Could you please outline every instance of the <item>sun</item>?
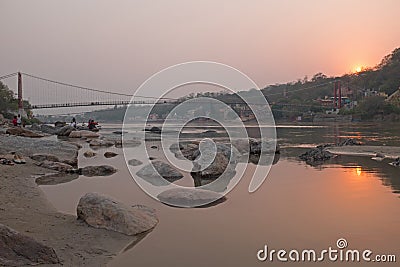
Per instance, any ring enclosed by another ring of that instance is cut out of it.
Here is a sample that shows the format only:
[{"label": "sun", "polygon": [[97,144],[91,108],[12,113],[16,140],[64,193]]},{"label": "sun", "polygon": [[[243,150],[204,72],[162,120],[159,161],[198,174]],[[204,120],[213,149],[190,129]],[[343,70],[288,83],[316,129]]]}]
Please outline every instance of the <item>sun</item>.
[{"label": "sun", "polygon": [[356,66],[355,68],[355,72],[358,73],[362,71],[362,67],[360,66]]}]

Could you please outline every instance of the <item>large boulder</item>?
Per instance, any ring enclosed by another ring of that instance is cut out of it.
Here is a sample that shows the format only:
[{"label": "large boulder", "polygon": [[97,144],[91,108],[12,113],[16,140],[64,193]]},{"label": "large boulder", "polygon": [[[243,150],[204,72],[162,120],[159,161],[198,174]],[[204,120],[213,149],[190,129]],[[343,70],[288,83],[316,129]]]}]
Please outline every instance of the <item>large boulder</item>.
[{"label": "large boulder", "polygon": [[79,131],[74,131],[69,134],[69,137],[72,138],[83,138],[81,137],[88,138],[95,138],[99,137],[99,134],[91,131],[85,130],[81,130]]},{"label": "large boulder", "polygon": [[58,157],[52,154],[42,153],[36,153],[32,155],[31,154],[30,158],[36,161],[42,162],[45,161],[49,161],[58,162],[60,161]]},{"label": "large boulder", "polygon": [[60,262],[53,248],[51,248],[37,241],[32,238],[22,234],[0,223],[0,266],[14,266],[48,264],[59,264]]},{"label": "large boulder", "polygon": [[142,205],[137,205],[131,207],[105,196],[97,193],[86,193],[80,200],[77,207],[77,216],[79,220],[83,220],[89,225],[96,228],[101,228],[118,232],[128,235],[136,235],[150,230],[155,227],[158,221],[154,210]]},{"label": "large boulder", "polygon": [[39,134],[21,127],[11,127],[6,130],[6,134],[14,135],[18,136],[34,138],[39,138],[44,136],[40,134]]},{"label": "large boulder", "polygon": [[216,144],[210,140],[206,139],[200,142],[199,149],[194,153],[195,159],[193,162],[192,176],[195,175],[204,179],[216,179],[223,174],[225,170],[230,171],[234,171],[234,165],[236,161],[237,150],[222,144]]},{"label": "large boulder", "polygon": [[113,174],[117,171],[114,167],[106,165],[101,165],[99,166],[87,166],[80,169],[79,168],[79,173],[85,176],[91,177],[94,176],[108,176]]},{"label": "large boulder", "polygon": [[46,161],[38,162],[37,164],[38,166],[49,169],[61,172],[71,172],[74,170],[73,166],[70,165],[65,163],[45,160]]},{"label": "large boulder", "polygon": [[157,197],[160,201],[164,203],[172,206],[185,207],[197,207],[206,206],[222,202],[226,199],[222,194],[208,190],[200,189],[192,188],[194,189],[186,188],[172,188],[174,189],[169,189],[160,193]]},{"label": "large boulder", "polygon": [[[140,169],[136,174],[138,176],[148,182],[154,185],[159,186],[170,184],[168,183],[169,182],[173,182],[178,180],[182,178],[183,176],[181,173],[167,163],[160,161],[155,161]],[[166,182],[165,180],[169,181],[168,182]]]},{"label": "large boulder", "polygon": [[72,133],[70,132],[73,132],[77,130],[73,127],[68,125],[58,128],[55,128],[56,132],[55,133],[59,136],[68,136]]},{"label": "large boulder", "polygon": [[216,179],[224,173],[227,168],[229,164],[229,160],[223,153],[219,152],[215,155],[215,158],[211,155],[203,153],[201,157],[197,160],[194,162],[194,166],[192,170],[192,173],[194,173],[203,179]]},{"label": "large boulder", "polygon": [[59,130],[52,126],[44,124],[40,125],[40,131],[53,135],[57,134]]}]

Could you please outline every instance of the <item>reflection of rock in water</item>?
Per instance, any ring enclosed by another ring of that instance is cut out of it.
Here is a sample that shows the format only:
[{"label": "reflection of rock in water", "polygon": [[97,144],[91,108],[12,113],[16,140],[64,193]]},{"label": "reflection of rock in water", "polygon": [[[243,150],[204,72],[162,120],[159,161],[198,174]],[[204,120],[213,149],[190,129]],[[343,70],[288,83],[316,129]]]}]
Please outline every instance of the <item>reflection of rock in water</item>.
[{"label": "reflection of rock in water", "polygon": [[253,154],[249,156],[248,161],[250,163],[257,165],[267,166],[267,165],[271,164],[271,159],[273,156],[272,165],[274,165],[279,162],[280,157],[280,153],[275,153],[273,154],[263,154],[262,159],[262,161],[260,161],[260,155],[255,155]]},{"label": "reflection of rock in water", "polygon": [[36,184],[41,185],[55,185],[69,182],[74,180],[78,178],[80,176],[77,174],[73,174],[57,173],[59,174],[55,174],[43,176],[39,177],[35,180]]},{"label": "reflection of rock in water", "polygon": [[227,187],[230,182],[234,177],[236,174],[236,172],[233,167],[231,170],[228,170],[224,173],[218,177],[214,179],[208,179],[203,177],[197,172],[191,172],[191,175],[194,181],[195,188],[196,187],[200,187],[201,185],[203,189],[209,190],[217,192],[223,192],[227,190]]},{"label": "reflection of rock in water", "polygon": [[188,188],[174,188],[165,191],[161,193],[156,197],[165,204],[172,206],[181,207],[206,207],[214,205],[221,203],[227,199],[221,194],[211,191],[202,189]]},{"label": "reflection of rock in water", "polygon": [[131,249],[142,240],[148,235],[146,234],[148,234],[153,230],[151,230],[135,235],[133,238],[135,239],[123,249],[122,252],[123,253],[130,250]]},{"label": "reflection of rock in water", "polygon": [[182,178],[183,176],[182,174],[168,164],[164,162],[160,161],[154,161],[140,169],[136,174],[138,176],[144,180],[156,186],[164,186],[170,184],[167,182],[174,182]]}]

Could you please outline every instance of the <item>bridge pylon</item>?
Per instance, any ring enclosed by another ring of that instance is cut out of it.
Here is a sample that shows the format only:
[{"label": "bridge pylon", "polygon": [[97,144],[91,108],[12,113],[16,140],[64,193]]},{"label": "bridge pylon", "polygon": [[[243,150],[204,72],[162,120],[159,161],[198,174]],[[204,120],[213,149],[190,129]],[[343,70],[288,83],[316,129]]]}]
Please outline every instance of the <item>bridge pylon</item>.
[{"label": "bridge pylon", "polygon": [[21,72],[18,72],[18,114],[22,115],[21,116],[21,117],[26,116],[23,105],[22,87],[22,77]]}]

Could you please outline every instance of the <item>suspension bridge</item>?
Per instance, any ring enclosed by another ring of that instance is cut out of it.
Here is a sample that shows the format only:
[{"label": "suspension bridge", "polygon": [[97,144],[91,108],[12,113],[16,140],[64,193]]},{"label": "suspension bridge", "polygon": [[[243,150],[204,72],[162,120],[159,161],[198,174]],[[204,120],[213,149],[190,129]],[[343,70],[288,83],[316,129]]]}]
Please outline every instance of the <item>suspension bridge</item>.
[{"label": "suspension bridge", "polygon": [[[17,95],[18,103],[19,113],[23,115],[24,105],[25,101],[29,102],[29,106],[25,107],[32,110],[43,109],[52,109],[63,108],[82,107],[132,105],[169,104],[179,104],[181,100],[173,98],[158,98],[147,96],[134,96],[138,100],[130,102],[133,95],[109,90],[103,90],[81,86],[53,80],[22,72],[16,72],[4,76],[0,76],[0,81],[4,83]],[[335,82],[334,88],[335,96],[334,107],[340,106],[341,101],[336,100],[337,90],[339,90],[338,96],[340,100],[340,83]],[[282,104],[278,106],[301,107],[316,107],[327,108],[326,106],[310,105],[304,105]],[[326,84],[319,85],[300,89],[301,90],[312,89],[321,86],[325,86]],[[242,102],[228,102],[231,106],[244,104]]]}]

